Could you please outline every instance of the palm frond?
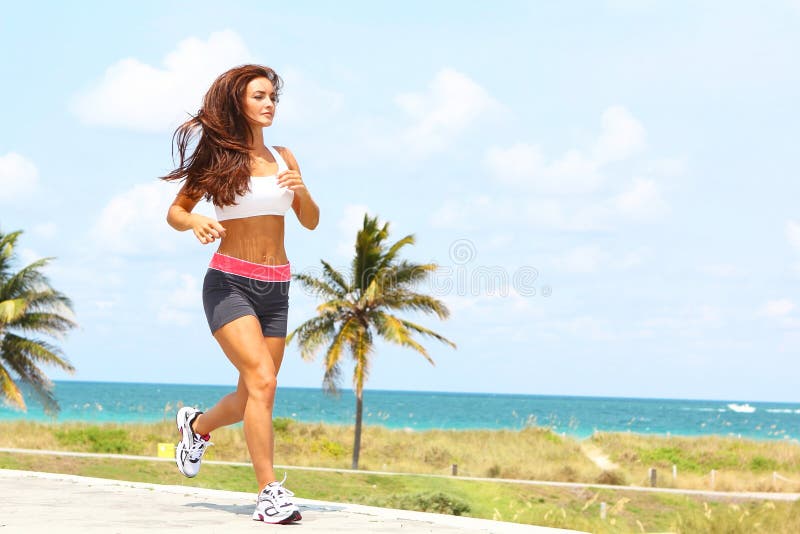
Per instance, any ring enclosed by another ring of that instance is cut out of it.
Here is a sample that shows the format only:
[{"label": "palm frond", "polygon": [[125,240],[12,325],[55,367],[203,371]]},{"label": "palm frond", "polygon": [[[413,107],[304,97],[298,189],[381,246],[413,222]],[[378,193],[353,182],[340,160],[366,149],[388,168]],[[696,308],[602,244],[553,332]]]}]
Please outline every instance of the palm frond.
[{"label": "palm frond", "polygon": [[8,371],[3,365],[0,359],[0,389],[8,402],[18,408],[26,411],[27,409],[22,393],[10,375]]},{"label": "palm frond", "polygon": [[19,380],[29,385],[34,394],[38,397],[44,408],[46,413],[57,413],[59,409],[58,404],[52,390],[52,383],[36,364],[30,353],[18,347],[8,346],[8,334],[0,347],[3,354],[3,359],[10,370],[18,375]]},{"label": "palm frond", "polygon": [[455,349],[458,347],[454,342],[435,332],[420,325],[411,322],[407,320],[398,318],[399,321],[408,329],[424,336],[432,338],[446,344]]},{"label": "palm frond", "polygon": [[49,283],[47,277],[38,270],[45,266],[53,258],[42,258],[24,267],[16,273],[4,280],[0,288],[0,299],[6,299],[26,292],[39,290],[48,287]]},{"label": "palm frond", "polygon": [[436,271],[440,267],[435,263],[424,264],[419,264],[407,261],[403,261],[396,264],[393,269],[393,279],[396,286],[402,287],[410,285],[414,283],[424,281],[431,273]]},{"label": "palm frond", "polygon": [[28,301],[28,309],[31,311],[45,311],[58,312],[63,314],[68,313],[72,313],[72,302],[66,295],[49,287],[36,290],[28,291],[21,295]]},{"label": "palm frond", "polygon": [[441,319],[446,319],[450,313],[446,305],[441,301],[429,295],[408,291],[399,291],[384,295],[383,300],[384,304],[390,309],[397,310],[406,310],[421,311],[427,313],[434,313]]},{"label": "palm frond", "polygon": [[313,360],[320,346],[331,341],[335,333],[335,324],[336,316],[332,314],[328,314],[315,317],[306,321],[288,335],[286,339],[287,346],[297,335],[297,341],[301,351],[301,357],[305,360]]},{"label": "palm frond", "polygon": [[24,396],[14,380],[30,385],[34,394],[40,399],[47,412],[57,412],[58,405],[52,391],[52,384],[39,365],[51,365],[72,373],[75,369],[63,356],[58,348],[43,340],[22,336],[32,332],[57,337],[76,326],[70,299],[50,286],[48,279],[41,271],[53,258],[42,258],[13,273],[11,268],[15,258],[14,248],[21,231],[8,234],[0,233],[0,394],[14,405],[25,408]]},{"label": "palm frond", "polygon": [[326,279],[338,286],[343,293],[348,293],[352,290],[350,284],[348,284],[344,276],[335,269],[328,263],[323,260],[320,260],[323,266],[323,273]]},{"label": "palm frond", "polygon": [[325,367],[325,375],[323,379],[323,384],[326,390],[331,393],[336,393],[338,386],[338,380],[340,373],[339,367],[343,351],[346,346],[351,345],[353,339],[355,339],[356,333],[359,326],[356,318],[352,317],[346,320],[341,326],[327,350],[324,363]]},{"label": "palm frond", "polygon": [[354,339],[350,343],[351,352],[355,361],[353,381],[354,388],[359,399],[362,394],[364,385],[369,375],[370,356],[373,351],[373,340],[369,329],[359,328]]},{"label": "palm frond", "polygon": [[371,218],[365,214],[363,226],[356,236],[356,248],[351,268],[354,288],[363,289],[369,285],[373,278],[380,270],[381,259],[384,253],[383,241],[388,237],[389,229],[389,222],[385,223],[383,228],[378,228],[377,217]]},{"label": "palm frond", "polygon": [[8,323],[8,326],[26,332],[41,332],[56,338],[62,337],[68,330],[76,326],[75,322],[59,314],[53,313],[39,312],[29,313],[24,314],[16,320]]},{"label": "palm frond", "polygon": [[339,393],[338,386],[341,380],[341,364],[338,362],[330,367],[326,367],[323,377],[323,389],[326,393],[337,397]]},{"label": "palm frond", "polygon": [[0,302],[0,324],[9,324],[17,321],[24,316],[27,308],[27,301],[23,298],[17,298],[1,301]]},{"label": "palm frond", "polygon": [[313,277],[309,275],[300,273],[293,275],[293,278],[298,281],[307,289],[311,290],[315,296],[319,296],[333,298],[342,298],[345,293],[343,290],[334,289],[331,285],[324,281]]},{"label": "palm frond", "polygon": [[435,365],[435,363],[424,347],[412,338],[411,333],[403,321],[389,314],[379,312],[373,315],[374,324],[376,325],[378,332],[383,338],[391,343],[402,346],[412,348],[421,354],[430,364]]},{"label": "palm frond", "polygon": [[339,315],[343,317],[348,314],[347,312],[353,308],[353,304],[351,301],[345,299],[331,300],[317,305],[316,309],[319,314],[327,314],[331,313]]},{"label": "palm frond", "polygon": [[396,242],[385,252],[380,263],[380,268],[386,268],[390,266],[395,259],[400,250],[407,245],[413,245],[416,240],[414,234],[409,234]]},{"label": "palm frond", "polygon": [[23,232],[21,231],[17,231],[6,234],[0,233],[0,277],[4,273],[3,268],[7,268],[14,253],[14,249],[18,238]]},{"label": "palm frond", "polygon": [[5,360],[10,362],[12,358],[23,358],[33,366],[37,363],[41,363],[57,367],[68,372],[74,372],[74,367],[64,357],[60,355],[60,350],[56,347],[42,340],[29,339],[7,332],[0,343],[0,352]]}]

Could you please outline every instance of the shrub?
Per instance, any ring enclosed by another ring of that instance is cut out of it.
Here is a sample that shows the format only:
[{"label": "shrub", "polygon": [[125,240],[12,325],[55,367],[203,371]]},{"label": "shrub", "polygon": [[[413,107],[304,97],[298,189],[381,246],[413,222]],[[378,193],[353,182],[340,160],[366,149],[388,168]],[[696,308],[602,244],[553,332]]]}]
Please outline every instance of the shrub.
[{"label": "shrub", "polygon": [[274,418],[273,421],[273,428],[275,433],[288,433],[290,425],[294,421],[290,418]]},{"label": "shrub", "polygon": [[447,449],[436,446],[432,446],[425,450],[422,458],[425,463],[436,466],[446,466],[449,460],[452,456]]},{"label": "shrub", "polygon": [[623,473],[617,470],[613,470],[611,471],[604,471],[596,478],[596,482],[600,484],[615,485],[626,485],[627,483],[625,476]]},{"label": "shrub", "polygon": [[347,451],[345,447],[339,443],[331,440],[324,439],[314,443],[311,448],[313,452],[320,452],[337,459],[345,455]]},{"label": "shrub", "polygon": [[760,456],[754,456],[750,462],[750,469],[754,471],[773,471],[778,469],[778,462],[773,459]]},{"label": "shrub", "polygon": [[60,445],[64,446],[86,448],[89,452],[106,453],[128,453],[131,446],[129,441],[127,432],[122,429],[110,429],[94,426],[85,428],[58,430],[53,433]]},{"label": "shrub", "polygon": [[462,500],[442,492],[435,493],[421,493],[404,496],[398,499],[397,503],[401,508],[429,512],[454,515],[459,516],[470,511],[470,507],[466,502]]},{"label": "shrub", "polygon": [[573,482],[578,480],[578,472],[572,467],[567,465],[561,467],[557,473],[556,480],[561,481]]}]

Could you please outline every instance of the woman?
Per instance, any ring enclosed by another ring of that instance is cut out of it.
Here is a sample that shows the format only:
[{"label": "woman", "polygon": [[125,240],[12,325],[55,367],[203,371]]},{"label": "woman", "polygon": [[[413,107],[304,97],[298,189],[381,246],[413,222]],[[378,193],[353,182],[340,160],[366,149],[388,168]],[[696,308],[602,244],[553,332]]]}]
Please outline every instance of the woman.
[{"label": "woman", "polygon": [[[213,429],[243,421],[246,440],[260,491],[253,519],[273,523],[285,523],[302,519],[298,508],[290,499],[293,494],[277,481],[273,469],[273,446],[272,411],[278,375],[284,352],[287,322],[290,264],[284,248],[284,213],[291,207],[302,225],[312,231],[318,224],[319,209],[304,184],[296,160],[287,148],[265,146],[262,129],[272,124],[283,80],[270,68],[257,65],[245,65],[228,70],[213,82],[198,113],[176,130],[174,137],[180,156],[180,166],[162,179],[186,181],[168,211],[167,222],[178,231],[191,230],[202,245],[221,241],[207,271],[203,286],[203,303],[211,332],[239,374],[237,389],[204,413],[188,406],[179,410],[176,419],[181,439],[176,448],[176,462],[182,475],[196,477]],[[191,212],[201,198],[214,202],[217,221]],[[188,143],[197,136],[195,151],[187,156]]]}]

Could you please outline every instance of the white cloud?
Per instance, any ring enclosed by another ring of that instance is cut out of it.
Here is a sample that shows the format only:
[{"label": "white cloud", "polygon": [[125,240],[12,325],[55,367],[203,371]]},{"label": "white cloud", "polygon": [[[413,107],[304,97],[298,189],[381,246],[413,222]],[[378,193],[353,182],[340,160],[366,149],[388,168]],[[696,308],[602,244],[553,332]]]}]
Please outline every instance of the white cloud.
[{"label": "white cloud", "polygon": [[190,325],[198,307],[197,303],[201,301],[201,289],[198,280],[189,274],[179,274],[173,271],[166,271],[159,276],[160,285],[158,290],[160,294],[158,299],[159,305],[157,316],[160,323],[165,324],[172,324],[180,326]]},{"label": "white cloud", "polygon": [[800,222],[791,220],[786,222],[786,235],[789,242],[792,247],[799,251],[800,251]]},{"label": "white cloud", "polygon": [[317,123],[325,123],[342,111],[344,104],[344,96],[340,93],[325,89],[296,69],[289,68],[280,74],[284,81],[286,87],[276,110],[276,118],[280,123],[301,124],[305,127]]},{"label": "white cloud", "polygon": [[598,165],[593,161],[585,157],[580,151],[573,149],[569,150],[557,160],[547,163],[539,146],[522,143],[518,143],[506,148],[490,147],[485,155],[484,164],[497,181],[540,192],[554,194],[587,193],[595,190],[602,184],[602,177],[598,172]]},{"label": "white cloud", "polygon": [[647,11],[656,6],[656,0],[606,0],[606,4],[609,8],[622,11],[643,12]]},{"label": "white cloud", "polygon": [[606,261],[607,256],[602,250],[595,246],[581,246],[573,249],[564,255],[553,260],[554,265],[558,268],[573,273],[589,273],[594,272]]},{"label": "white cloud", "polygon": [[684,157],[678,157],[676,158],[662,158],[649,161],[645,167],[645,174],[667,177],[673,177],[682,175],[686,172],[688,165],[687,159]]},{"label": "white cloud", "polygon": [[337,246],[337,253],[341,256],[348,259],[352,258],[354,254],[355,241],[357,233],[363,226],[363,221],[365,214],[369,213],[368,207],[364,205],[352,204],[345,206],[343,215],[337,223],[337,227],[340,231],[341,239]]},{"label": "white cloud", "polygon": [[23,156],[13,152],[0,156],[0,202],[15,201],[26,197],[37,190],[39,185],[39,174],[35,164]]},{"label": "white cloud", "polygon": [[660,188],[656,181],[651,179],[647,179],[637,178],[630,189],[620,194],[614,198],[613,203],[614,207],[623,215],[638,220],[650,220],[658,217],[664,214],[667,210],[667,205],[661,194]]},{"label": "white cloud", "polygon": [[495,234],[489,237],[487,244],[487,250],[504,250],[513,244],[514,240],[514,236],[506,234]]},{"label": "white cloud", "polygon": [[[509,312],[514,312],[519,317],[524,317],[527,321],[544,316],[544,310],[540,307],[535,305],[538,294],[534,296],[527,296],[520,294],[513,286],[508,285],[499,290],[491,292],[483,292],[487,288],[481,288],[476,277],[472,282],[473,287],[464,292],[455,287],[458,283],[453,279],[452,293],[444,294],[426,291],[437,298],[443,301],[450,311],[453,318],[463,318],[466,314],[491,322],[507,322]],[[441,279],[436,283],[445,287]]]},{"label": "white cloud", "polygon": [[[648,177],[633,178],[627,190],[621,190],[620,179],[609,180],[607,175],[611,173],[607,166],[614,162],[631,159],[645,147],[646,132],[641,123],[622,106],[611,106],[602,113],[602,130],[584,149],[570,148],[553,160],[548,160],[540,145],[521,142],[504,147],[488,147],[482,163],[496,183],[502,184],[503,191],[511,190],[511,196],[484,195],[461,198],[447,198],[440,207],[432,212],[430,222],[434,227],[467,230],[476,228],[477,221],[499,224],[524,225],[570,231],[609,231],[618,223],[628,220],[648,221],[656,219],[669,211],[660,185],[652,176],[672,176],[685,170],[685,162],[680,159],[662,159],[638,164]],[[640,260],[630,257],[627,265],[619,265],[625,269]],[[564,266],[576,266],[576,262],[565,260]],[[614,166],[613,175],[622,172]]]},{"label": "white cloud", "polygon": [[486,114],[500,111],[502,107],[484,88],[467,76],[453,69],[445,68],[438,72],[425,92],[405,93],[395,96],[395,102],[413,122],[399,134],[399,140],[417,156],[422,156],[445,149],[461,133]]},{"label": "white cloud", "polygon": [[645,130],[641,123],[622,106],[612,106],[604,111],[602,118],[602,132],[593,147],[592,152],[593,160],[601,165],[610,162],[623,160],[627,159],[642,149],[645,145]]},{"label": "white cloud", "polygon": [[552,320],[541,324],[538,328],[549,334],[556,333],[566,334],[572,337],[587,338],[600,341],[610,341],[620,338],[619,334],[612,329],[612,325],[607,320],[589,316],[581,316],[564,320]]},{"label": "white cloud", "polygon": [[102,78],[73,99],[72,110],[84,123],[148,131],[158,131],[173,128],[187,118],[186,113],[195,113],[202,103],[202,98],[211,83],[219,74],[232,67],[249,61],[251,56],[240,36],[231,29],[212,33],[206,41],[192,37],[179,42],[176,48],[163,58],[163,67],[152,66],[134,58],[125,58],[107,68]]},{"label": "white cloud", "polygon": [[641,250],[636,251],[630,251],[624,254],[619,260],[615,262],[615,266],[623,270],[627,270],[642,264],[645,259],[645,252]]},{"label": "white cloud", "polygon": [[654,334],[685,337],[697,337],[702,335],[710,328],[718,328],[724,325],[724,316],[718,307],[706,304],[689,306],[682,309],[668,311],[665,315],[643,319],[637,326],[637,330],[641,333],[645,333],[648,337]]},{"label": "white cloud", "polygon": [[19,250],[19,258],[22,264],[26,266],[45,257],[33,250],[28,248],[24,248]]},{"label": "white cloud", "polygon": [[787,316],[795,308],[795,304],[788,298],[782,298],[784,299],[771,300],[764,304],[759,311],[759,315],[769,317],[777,318]]},{"label": "white cloud", "polygon": [[698,267],[698,270],[702,273],[721,278],[730,278],[738,276],[740,273],[739,269],[734,265],[730,264],[709,264]]},{"label": "white cloud", "polygon": [[56,224],[51,222],[52,223],[43,223],[35,225],[32,229],[32,232],[36,235],[45,238],[50,238],[54,237],[57,233],[58,227]]},{"label": "white cloud", "polygon": [[463,213],[460,209],[462,202],[458,200],[448,198],[439,208],[433,211],[429,219],[430,224],[436,228],[464,228]]},{"label": "white cloud", "polygon": [[601,132],[588,150],[570,148],[555,160],[548,162],[538,144],[517,143],[505,148],[491,146],[486,153],[483,164],[498,182],[542,193],[570,195],[594,192],[604,185],[605,179],[601,171],[604,165],[632,157],[644,147],[645,128],[622,106],[613,106],[603,111]]},{"label": "white cloud", "polygon": [[[138,185],[112,198],[102,210],[90,232],[98,247],[108,252],[126,255],[132,255],[152,251],[171,252],[186,239],[194,239],[189,232],[177,232],[166,223],[167,212],[181,184],[158,182]],[[208,203],[201,201],[193,212],[214,218],[213,207]]]},{"label": "white cloud", "polygon": [[579,231],[607,229],[612,211],[604,205],[584,200],[577,200],[569,203],[564,200],[537,196],[529,197],[518,195],[511,197],[480,195],[474,195],[462,198],[449,198],[437,209],[432,212],[428,222],[435,228],[457,229],[463,231],[485,228],[488,222],[502,227],[522,225],[570,231]]}]

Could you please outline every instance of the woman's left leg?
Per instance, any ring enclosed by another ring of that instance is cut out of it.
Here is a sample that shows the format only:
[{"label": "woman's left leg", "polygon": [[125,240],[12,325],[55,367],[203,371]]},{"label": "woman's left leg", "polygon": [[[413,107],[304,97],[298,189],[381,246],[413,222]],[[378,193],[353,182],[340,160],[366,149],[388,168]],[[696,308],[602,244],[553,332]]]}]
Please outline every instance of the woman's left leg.
[{"label": "woman's left leg", "polygon": [[[192,424],[192,428],[195,433],[202,435],[209,434],[218,428],[242,421],[248,396],[247,389],[240,375],[236,391],[225,396],[213,407],[197,416]],[[278,374],[284,354],[285,344],[285,337],[264,337],[275,367],[276,375]]]}]

